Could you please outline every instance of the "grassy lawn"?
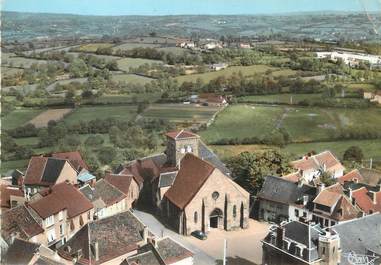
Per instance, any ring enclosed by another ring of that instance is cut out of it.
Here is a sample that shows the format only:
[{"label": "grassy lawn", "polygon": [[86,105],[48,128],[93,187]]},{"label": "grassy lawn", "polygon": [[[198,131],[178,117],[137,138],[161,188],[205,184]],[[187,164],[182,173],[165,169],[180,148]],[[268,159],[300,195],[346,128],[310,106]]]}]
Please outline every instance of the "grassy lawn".
[{"label": "grassy lawn", "polygon": [[347,86],[350,92],[351,91],[356,91],[360,90],[369,91],[373,92],[376,88],[375,85],[368,83],[351,83],[353,84],[348,84]]},{"label": "grassy lawn", "polygon": [[112,80],[118,82],[137,83],[144,85],[145,84],[150,82],[154,79],[137,75],[133,74],[114,74],[116,75],[112,75]]},{"label": "grassy lawn", "polygon": [[114,118],[120,120],[130,120],[134,118],[136,114],[136,106],[132,106],[128,105],[129,106],[86,106],[78,108],[66,117],[65,117],[64,121],[69,124],[76,123],[80,121],[87,121],[97,119],[101,119]]},{"label": "grassy lawn", "polygon": [[286,94],[264,95],[258,95],[246,96],[237,98],[239,102],[257,103],[282,104],[292,104],[290,103],[296,104],[306,99],[319,99],[321,98],[321,94],[292,94],[286,93]]},{"label": "grassy lawn", "polygon": [[191,50],[181,48],[179,47],[167,47],[163,48],[159,48],[158,50],[166,52],[170,52],[175,54],[178,55],[182,55],[184,53],[189,53],[190,51]]},{"label": "grassy lawn", "polygon": [[15,160],[13,161],[7,161],[1,162],[0,170],[0,174],[1,172],[3,174],[10,170],[17,169],[18,169],[24,172],[26,170],[29,160]]},{"label": "grassy lawn", "polygon": [[113,47],[114,52],[116,50],[129,50],[137,48],[157,48],[161,46],[160,44],[156,44],[142,43],[126,43]]},{"label": "grassy lawn", "polygon": [[327,150],[331,151],[341,160],[345,151],[345,150],[351,146],[359,146],[363,151],[365,159],[373,158],[375,160],[381,160],[381,139],[376,140],[356,140],[342,141],[324,142],[304,143],[290,144],[282,148],[272,146],[260,145],[211,145],[210,147],[222,158],[228,158],[239,154],[246,151],[251,152],[262,152],[267,150],[276,149],[280,149],[283,151],[287,152],[296,158],[302,156],[307,153],[311,151],[320,152]]},{"label": "grassy lawn", "polygon": [[214,123],[205,131],[200,133],[208,143],[222,139],[256,137],[263,138],[276,127],[284,127],[289,134],[294,142],[313,141],[328,141],[334,137],[337,137],[339,132],[343,129],[348,130],[354,130],[357,128],[371,132],[379,132],[381,129],[381,124],[380,120],[381,114],[381,108],[355,109],[306,108],[298,107],[249,105],[240,104],[231,106],[227,108],[218,115]]},{"label": "grassy lawn", "polygon": [[219,109],[216,107],[211,107],[190,105],[176,104],[152,104],[143,114],[143,116],[149,118],[155,118],[168,120],[172,122],[179,123],[185,122],[202,123],[207,122],[215,113]]},{"label": "grassy lawn", "polygon": [[230,106],[217,115],[215,122],[205,131],[201,132],[202,138],[207,142],[211,142],[222,139],[240,138],[241,139],[248,137],[259,136],[264,136],[274,129],[277,121],[282,115],[283,109],[279,107],[255,106],[245,105],[236,105]]},{"label": "grassy lawn", "polygon": [[30,121],[35,117],[44,111],[43,109],[31,109],[23,108],[21,109],[17,109],[13,111],[4,117],[1,118],[1,125],[2,129],[12,129],[23,125]]},{"label": "grassy lawn", "polygon": [[117,61],[118,67],[120,70],[125,71],[129,71],[129,69],[133,67],[133,68],[138,67],[145,64],[162,63],[162,61],[158,60],[154,60],[139,58],[125,58]]},{"label": "grassy lawn", "polygon": [[102,95],[101,97],[94,99],[94,102],[98,103],[107,104],[129,104],[134,103],[140,101],[140,102],[146,100],[150,102],[153,102],[157,100],[161,97],[161,93],[159,92],[153,92],[151,93],[138,93],[122,94],[118,94]]},{"label": "grassy lawn", "polygon": [[227,77],[233,74],[234,73],[238,73],[240,70],[244,76],[251,76],[257,74],[262,74],[266,72],[267,70],[272,69],[276,69],[269,66],[263,65],[254,65],[252,66],[233,66],[223,70],[210,72],[199,74],[188,75],[176,77],[180,84],[181,83],[185,81],[190,81],[194,82],[199,78],[205,82],[207,82],[220,76],[224,76]]},{"label": "grassy lawn", "polygon": [[111,47],[114,45],[110,43],[91,43],[89,44],[82,45],[76,49],[81,52],[94,52],[99,48],[106,48]]},{"label": "grassy lawn", "polygon": [[28,58],[20,57],[10,57],[6,59],[3,59],[2,64],[2,65],[16,67],[26,68],[30,68],[32,64],[45,64],[48,62],[45,60],[40,60]]}]

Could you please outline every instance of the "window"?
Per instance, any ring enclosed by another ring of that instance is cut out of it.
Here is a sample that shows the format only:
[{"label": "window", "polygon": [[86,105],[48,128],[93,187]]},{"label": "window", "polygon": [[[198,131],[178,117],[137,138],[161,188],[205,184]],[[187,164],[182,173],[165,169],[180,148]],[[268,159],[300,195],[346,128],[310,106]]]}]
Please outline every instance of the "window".
[{"label": "window", "polygon": [[188,145],[186,148],[186,151],[187,153],[191,153],[192,151],[192,147]]},{"label": "window", "polygon": [[328,227],[329,225],[329,220],[327,219],[325,219],[325,224],[324,222],[325,227]]},{"label": "window", "polygon": [[303,217],[307,217],[307,212],[303,212]]},{"label": "window", "polygon": [[87,218],[90,222],[91,216],[90,210],[87,214]]},{"label": "window", "polygon": [[299,210],[297,209],[295,209],[295,216],[298,217],[299,217]]},{"label": "window", "polygon": [[233,218],[236,218],[237,214],[237,208],[235,204],[233,207]]},{"label": "window", "polygon": [[60,227],[60,235],[64,235],[64,224],[61,224]]},{"label": "window", "polygon": [[47,231],[47,235],[48,241],[49,243],[55,240],[56,238],[55,231],[54,227],[53,229]]},{"label": "window", "polygon": [[219,198],[219,193],[216,191],[212,193],[212,197],[215,201],[216,200]]},{"label": "window", "polygon": [[325,255],[325,247],[323,247],[322,250],[322,255]]},{"label": "window", "polygon": [[335,248],[334,246],[332,252],[333,250],[333,255],[335,252]]},{"label": "window", "polygon": [[184,154],[185,152],[185,148],[183,146],[180,150],[180,153]]},{"label": "window", "polygon": [[198,213],[196,210],[194,213],[194,223],[197,223],[198,221]]},{"label": "window", "polygon": [[45,226],[48,227],[54,224],[54,216],[53,215],[48,217],[45,219]]},{"label": "window", "polygon": [[58,217],[59,221],[62,221],[63,219],[63,211],[61,211],[58,213]]}]

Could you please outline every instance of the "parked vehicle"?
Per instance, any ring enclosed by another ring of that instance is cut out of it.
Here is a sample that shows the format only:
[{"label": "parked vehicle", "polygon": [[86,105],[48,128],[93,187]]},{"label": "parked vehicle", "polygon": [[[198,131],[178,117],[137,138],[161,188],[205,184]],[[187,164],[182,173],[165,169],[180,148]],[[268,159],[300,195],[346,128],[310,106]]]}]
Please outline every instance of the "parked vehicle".
[{"label": "parked vehicle", "polygon": [[203,232],[199,230],[196,230],[192,232],[191,235],[201,240],[205,240],[207,239],[207,235]]}]

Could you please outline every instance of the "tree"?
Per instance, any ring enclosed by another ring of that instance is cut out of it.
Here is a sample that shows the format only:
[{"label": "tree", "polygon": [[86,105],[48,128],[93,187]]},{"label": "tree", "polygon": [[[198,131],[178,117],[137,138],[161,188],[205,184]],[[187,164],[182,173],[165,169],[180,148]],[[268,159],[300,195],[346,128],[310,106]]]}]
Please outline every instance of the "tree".
[{"label": "tree", "polygon": [[100,148],[98,156],[100,162],[104,164],[108,164],[112,162],[115,158],[117,156],[117,152],[114,147],[107,146],[105,147]]},{"label": "tree", "polygon": [[257,194],[262,187],[265,177],[269,175],[283,175],[292,171],[289,165],[289,158],[277,151],[268,151],[262,154],[251,153],[249,152],[244,152],[228,160],[227,163],[228,167],[232,170],[232,174],[236,179],[234,180],[253,195]]},{"label": "tree", "polygon": [[343,160],[348,161],[356,162],[361,163],[361,162],[364,158],[364,156],[363,152],[361,148],[357,146],[351,146],[345,151],[343,156]]}]

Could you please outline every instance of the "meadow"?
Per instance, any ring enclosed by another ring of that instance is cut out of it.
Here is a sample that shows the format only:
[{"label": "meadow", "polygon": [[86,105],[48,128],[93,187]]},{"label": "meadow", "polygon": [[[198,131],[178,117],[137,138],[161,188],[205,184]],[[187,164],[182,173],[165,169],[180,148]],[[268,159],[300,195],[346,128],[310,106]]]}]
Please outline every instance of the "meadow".
[{"label": "meadow", "polygon": [[280,70],[276,68],[270,66],[264,65],[253,65],[251,66],[233,66],[219,71],[215,71],[197,74],[188,75],[176,77],[176,78],[179,83],[188,82],[195,82],[199,78],[204,82],[208,82],[218,77],[223,76],[228,77],[235,73],[241,72],[245,76],[253,76],[257,74],[264,74],[267,70],[272,70],[272,76],[287,76],[295,74],[297,72],[290,69],[282,69]]},{"label": "meadow", "polygon": [[149,118],[162,119],[167,120],[171,122],[178,123],[204,123],[208,121],[219,109],[218,107],[202,106],[191,105],[177,104],[153,104],[148,107],[143,114],[144,117]]},{"label": "meadow", "polygon": [[239,104],[230,106],[220,113],[213,124],[206,130],[201,132],[201,134],[207,142],[214,142],[223,139],[230,139],[235,138],[242,139],[248,137],[254,137],[263,138],[277,128],[284,128],[289,134],[293,142],[329,141],[335,138],[341,130],[350,130],[357,127],[370,132],[379,132],[381,129],[381,123],[374,122],[381,116],[381,108],[359,109],[310,108],[282,106],[260,105],[253,105]]},{"label": "meadow", "polygon": [[146,77],[134,74],[116,74],[112,75],[111,79],[116,82],[121,82],[134,83],[138,83],[143,85],[150,82],[155,79],[153,79],[148,77]]},{"label": "meadow", "polygon": [[77,51],[84,52],[94,52],[99,48],[106,48],[111,47],[115,44],[109,43],[92,43],[88,44],[82,45],[80,47],[76,48]]},{"label": "meadow", "polygon": [[321,98],[321,94],[297,94],[283,93],[285,94],[263,95],[257,95],[245,96],[237,98],[238,102],[253,103],[258,103],[277,104],[297,104],[304,100],[309,99],[319,99]]},{"label": "meadow", "polygon": [[24,125],[29,122],[34,118],[44,111],[43,109],[22,108],[21,108],[19,109],[13,110],[12,112],[1,118],[1,128],[6,130],[7,129],[11,129]]},{"label": "meadow", "polygon": [[147,64],[162,63],[162,61],[158,60],[154,60],[138,58],[125,58],[117,61],[118,67],[120,70],[128,72],[130,68],[135,68],[140,66],[141,65]]},{"label": "meadow", "polygon": [[127,121],[133,119],[136,115],[136,106],[128,105],[123,106],[83,106],[76,109],[64,119],[64,122],[68,124],[72,124],[76,123],[80,121],[87,121],[97,119],[101,119],[114,118],[119,120],[123,120]]},{"label": "meadow", "polygon": [[112,47],[114,51],[119,50],[129,50],[137,48],[157,48],[162,46],[158,44],[142,43],[126,43]]}]

